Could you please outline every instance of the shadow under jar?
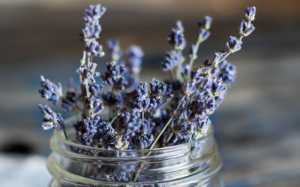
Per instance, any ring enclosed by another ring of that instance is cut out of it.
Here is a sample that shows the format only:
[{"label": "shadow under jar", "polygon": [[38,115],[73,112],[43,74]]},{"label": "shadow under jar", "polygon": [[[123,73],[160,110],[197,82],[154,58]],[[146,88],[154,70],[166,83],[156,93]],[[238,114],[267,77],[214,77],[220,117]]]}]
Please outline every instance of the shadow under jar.
[{"label": "shadow under jar", "polygon": [[[195,141],[188,143],[170,147],[156,148],[149,150],[108,150],[80,145],[70,141],[66,141],[63,135],[62,131],[55,130],[50,144],[53,152],[48,158],[47,165],[49,172],[53,175],[53,179],[49,187],[71,187],[75,186],[82,187],[223,187],[222,181],[218,174],[222,164],[221,158],[217,151],[217,146],[214,140],[212,125],[206,136],[199,138]],[[75,132],[71,125],[75,123],[75,118],[70,118],[66,123],[66,128],[69,139],[75,140]],[[96,153],[97,156],[92,156]]]}]

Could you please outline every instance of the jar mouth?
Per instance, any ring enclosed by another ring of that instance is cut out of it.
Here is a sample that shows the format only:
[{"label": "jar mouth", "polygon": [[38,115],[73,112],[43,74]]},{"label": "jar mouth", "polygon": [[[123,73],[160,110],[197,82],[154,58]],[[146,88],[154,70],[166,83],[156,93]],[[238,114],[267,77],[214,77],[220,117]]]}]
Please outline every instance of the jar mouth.
[{"label": "jar mouth", "polygon": [[[150,152],[162,152],[175,151],[194,144],[205,140],[213,135],[213,127],[214,126],[210,125],[207,134],[201,137],[196,140],[186,143],[178,145],[165,147],[155,148],[151,149],[137,150],[109,150],[101,148],[90,147],[85,145],[78,144],[69,140],[66,140],[64,136],[63,135],[62,131],[54,129],[54,137],[52,137],[51,142],[51,149],[52,147],[52,142],[54,142],[54,138],[61,144],[65,144],[63,145],[68,146],[80,149],[88,150],[92,150],[96,152],[98,151],[102,152],[117,153],[123,152],[124,153],[137,153],[144,154]],[[72,116],[74,117],[69,118],[65,121],[67,133],[69,136],[69,131],[74,129],[71,126],[72,122],[76,120],[76,116]],[[78,154],[82,156],[84,155],[80,154]],[[78,153],[73,153],[76,154]]]}]

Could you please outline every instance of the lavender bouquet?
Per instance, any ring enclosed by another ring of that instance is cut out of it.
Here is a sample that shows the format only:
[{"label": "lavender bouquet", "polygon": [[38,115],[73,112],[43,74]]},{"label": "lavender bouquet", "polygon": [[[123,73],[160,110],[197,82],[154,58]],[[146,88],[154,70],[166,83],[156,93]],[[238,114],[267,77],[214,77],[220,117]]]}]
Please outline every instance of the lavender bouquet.
[{"label": "lavender bouquet", "polygon": [[[224,98],[228,85],[235,81],[236,67],[225,60],[229,55],[240,50],[243,38],[251,34],[255,29],[251,22],[255,19],[256,7],[246,8],[245,13],[246,19],[241,21],[238,30],[239,37],[231,36],[226,44],[227,49],[215,53],[213,59],[204,61],[202,66],[193,68],[193,64],[197,58],[197,54],[200,44],[209,38],[212,18],[207,16],[199,24],[198,37],[196,43],[190,46],[189,56],[185,57],[182,52],[186,47],[187,43],[184,37],[184,28],[180,20],[176,22],[176,26],[171,32],[167,39],[171,47],[170,51],[166,52],[165,58],[161,63],[163,71],[168,71],[171,79],[162,81],[153,78],[150,82],[139,82],[139,74],[144,53],[140,47],[133,45],[127,50],[125,59],[118,40],[107,40],[108,48],[107,52],[111,57],[112,61],[107,63],[107,72],[101,76],[101,83],[97,83],[96,78],[101,75],[96,70],[97,64],[93,62],[93,57],[103,57],[105,53],[102,46],[97,41],[100,37],[101,27],[99,23],[100,18],[104,15],[106,8],[98,4],[85,10],[84,16],[85,26],[82,30],[80,36],[85,46],[78,70],[80,81],[80,89],[78,89],[70,82],[68,90],[64,95],[60,83],[56,84],[41,76],[41,87],[39,91],[42,97],[56,106],[60,101],[65,112],[78,111],[82,113],[81,118],[72,126],[76,132],[76,138],[69,140],[82,145],[110,150],[137,150],[150,149],[157,147],[173,146],[190,142],[206,135],[211,124],[209,117],[217,109]],[[64,136],[68,141],[64,120],[60,114],[54,112],[49,106],[38,105],[44,115],[42,126],[44,130],[56,129],[64,131]],[[81,149],[72,149],[73,152],[98,157],[99,152]]]}]

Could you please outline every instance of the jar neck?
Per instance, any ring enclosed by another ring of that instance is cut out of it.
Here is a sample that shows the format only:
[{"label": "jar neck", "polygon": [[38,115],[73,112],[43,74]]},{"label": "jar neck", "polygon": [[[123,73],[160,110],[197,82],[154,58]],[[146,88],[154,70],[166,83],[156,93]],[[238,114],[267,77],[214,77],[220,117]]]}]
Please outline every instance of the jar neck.
[{"label": "jar neck", "polygon": [[[53,153],[48,160],[48,169],[55,178],[63,183],[70,183],[99,184],[101,187],[106,185],[111,186],[114,184],[127,185],[130,181],[130,185],[137,185],[146,183],[152,184],[156,183],[169,185],[170,181],[175,185],[177,182],[200,181],[204,182],[217,173],[221,166],[221,159],[217,152],[217,147],[213,137],[213,130],[211,127],[207,136],[201,138],[196,141],[176,146],[161,148],[150,150],[137,150],[133,151],[119,150],[107,150],[79,145],[72,142],[64,140],[63,136],[60,131],[55,131],[54,135],[51,140],[51,146]],[[75,135],[71,129],[67,128],[67,132],[70,139],[75,138]],[[94,152],[98,152],[97,156],[91,156],[83,152]]]}]

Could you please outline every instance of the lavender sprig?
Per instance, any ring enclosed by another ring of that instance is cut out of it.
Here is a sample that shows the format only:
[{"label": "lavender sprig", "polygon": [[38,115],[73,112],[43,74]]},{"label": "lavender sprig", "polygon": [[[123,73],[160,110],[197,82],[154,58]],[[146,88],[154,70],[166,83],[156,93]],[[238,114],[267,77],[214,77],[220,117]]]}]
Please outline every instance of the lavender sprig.
[{"label": "lavender sprig", "polygon": [[59,100],[62,95],[62,88],[60,83],[57,84],[57,85],[53,83],[47,79],[45,79],[42,75],[41,78],[41,85],[42,89],[39,90],[39,93],[42,95],[40,96],[47,99],[47,100],[55,105],[59,102]]},{"label": "lavender sprig", "polygon": [[44,116],[42,124],[43,130],[47,130],[54,129],[63,130],[64,134],[66,139],[68,139],[68,137],[65,130],[65,125],[64,120],[61,115],[61,114],[53,112],[50,107],[49,107],[46,105],[44,106],[40,104],[39,106],[38,106],[41,111],[44,115]]}]

